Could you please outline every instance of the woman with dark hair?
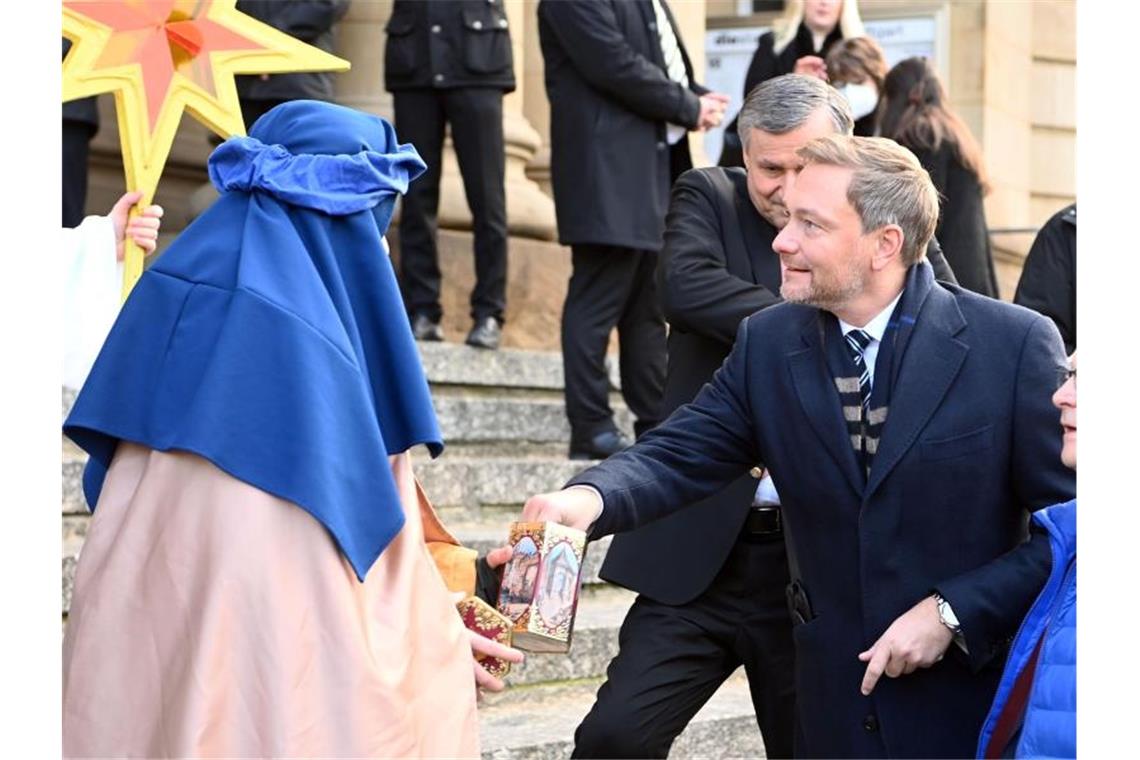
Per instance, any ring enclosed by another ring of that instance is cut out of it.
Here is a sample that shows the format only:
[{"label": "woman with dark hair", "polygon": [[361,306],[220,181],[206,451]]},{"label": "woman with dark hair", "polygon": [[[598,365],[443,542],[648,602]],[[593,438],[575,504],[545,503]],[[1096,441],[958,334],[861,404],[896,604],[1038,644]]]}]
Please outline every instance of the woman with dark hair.
[{"label": "woman with dark hair", "polygon": [[[863,35],[864,29],[856,0],[788,0],[784,13],[773,25],[773,29],[761,36],[746,75],[743,93],[744,98],[758,84],[780,75],[795,73],[815,76],[827,81],[827,72],[824,60],[832,46],[840,40]],[[736,117],[724,130],[724,146],[718,163],[722,166],[743,166],[742,150],[736,130]]]},{"label": "woman with dark hair", "polygon": [[983,202],[988,187],[980,148],[964,122],[949,109],[946,93],[932,65],[925,58],[913,57],[900,62],[888,73],[884,85],[885,104],[881,126],[881,135],[890,138],[914,152],[929,173],[942,199],[941,212],[935,234],[961,286],[990,297],[999,297]]},{"label": "woman with dark hair", "polygon": [[842,40],[831,48],[825,60],[829,82],[844,94],[851,108],[854,122],[853,134],[857,136],[877,136],[882,108],[884,83],[888,68],[882,48],[873,38],[860,36]]}]

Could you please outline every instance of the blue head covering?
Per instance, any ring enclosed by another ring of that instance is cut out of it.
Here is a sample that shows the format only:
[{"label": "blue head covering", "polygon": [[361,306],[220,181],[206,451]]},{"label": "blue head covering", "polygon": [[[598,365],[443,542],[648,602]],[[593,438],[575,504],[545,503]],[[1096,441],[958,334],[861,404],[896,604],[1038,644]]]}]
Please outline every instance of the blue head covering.
[{"label": "blue head covering", "polygon": [[91,455],[83,480],[87,502],[94,507],[119,439],[161,450],[186,450],[202,456],[240,480],[301,506],[327,527],[360,579],[403,525],[403,514],[386,457],[423,442],[435,456],[442,451],[442,439],[383,238],[396,198],[426,167],[411,145],[398,145],[391,125],[381,118],[319,101],[293,101],[272,109],[255,123],[248,137],[230,139],[211,154],[208,174],[223,196],[191,224],[143,275],[129,297],[65,423],[64,432]]}]

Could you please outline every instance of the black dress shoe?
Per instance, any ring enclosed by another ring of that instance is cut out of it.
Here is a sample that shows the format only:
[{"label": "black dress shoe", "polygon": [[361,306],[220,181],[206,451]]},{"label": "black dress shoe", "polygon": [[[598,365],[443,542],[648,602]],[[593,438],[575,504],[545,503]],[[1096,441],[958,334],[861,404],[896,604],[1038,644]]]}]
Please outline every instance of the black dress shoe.
[{"label": "black dress shoe", "polygon": [[431,319],[423,314],[418,314],[413,317],[411,326],[414,338],[419,341],[433,341],[438,342],[444,340],[444,335],[440,323]]},{"label": "black dress shoe", "polygon": [[570,447],[569,458],[573,460],[585,460],[604,459],[611,455],[616,453],[631,445],[631,441],[619,431],[607,431],[593,436],[587,443],[583,444],[572,439]]},{"label": "black dress shoe", "polygon": [[492,315],[477,320],[475,325],[466,338],[467,345],[479,348],[494,350],[498,348],[501,340],[501,328],[497,320]]}]

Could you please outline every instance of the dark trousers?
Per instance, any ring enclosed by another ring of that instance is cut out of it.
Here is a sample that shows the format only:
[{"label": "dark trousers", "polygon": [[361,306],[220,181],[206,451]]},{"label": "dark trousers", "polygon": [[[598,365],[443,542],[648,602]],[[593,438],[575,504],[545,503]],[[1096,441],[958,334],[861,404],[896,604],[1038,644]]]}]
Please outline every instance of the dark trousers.
[{"label": "dark trousers", "polygon": [[564,369],[566,409],[574,442],[584,443],[597,434],[616,429],[608,399],[609,385],[605,364],[605,355],[611,330],[618,329],[622,394],[635,418],[635,432],[639,435],[656,425],[660,419],[667,356],[665,322],[658,297],[655,276],[657,252],[600,245],[573,245],[572,250],[572,271],[562,317],[561,336]]},{"label": "dark trousers", "polygon": [[506,296],[507,256],[507,227],[504,183],[505,155],[502,119],[502,90],[491,88],[458,88],[445,90],[411,90],[394,92],[395,127],[400,141],[412,143],[428,166],[426,172],[413,182],[403,200],[399,230],[401,283],[409,314],[423,314],[438,322],[442,316],[440,297],[441,277],[436,239],[442,154],[446,122],[451,124],[452,139],[473,223],[476,284],[470,298],[471,316],[477,321],[490,315],[502,323]]},{"label": "dark trousers", "polygon": [[86,123],[64,119],[62,123],[62,226],[70,228],[78,226],[84,218],[88,183],[88,170],[89,144],[93,135],[92,126]]},{"label": "dark trousers", "polygon": [[780,537],[756,543],[737,542],[724,567],[705,593],[686,605],[668,606],[639,595],[626,617],[619,635],[620,650],[607,669],[607,680],[599,689],[596,702],[576,731],[573,757],[608,758],[666,757],[673,742],[698,711],[740,665],[744,664],[767,758],[792,757],[795,727],[794,650],[784,591],[788,581],[788,571]]}]

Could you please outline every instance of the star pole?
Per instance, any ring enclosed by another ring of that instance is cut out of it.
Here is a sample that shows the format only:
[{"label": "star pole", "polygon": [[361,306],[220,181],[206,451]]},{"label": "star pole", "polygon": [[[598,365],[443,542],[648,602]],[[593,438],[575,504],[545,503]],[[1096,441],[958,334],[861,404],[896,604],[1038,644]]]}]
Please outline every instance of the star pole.
[{"label": "star pole", "polygon": [[[144,192],[132,215],[151,202],[184,111],[224,138],[245,133],[234,75],[306,71],[347,71],[351,63],[304,43],[235,9],[235,0],[70,0],[63,2],[63,35],[74,43],[62,65],[63,101],[109,92],[114,93],[127,190]],[[143,272],[143,251],[127,240],[123,290],[124,300]]]}]

